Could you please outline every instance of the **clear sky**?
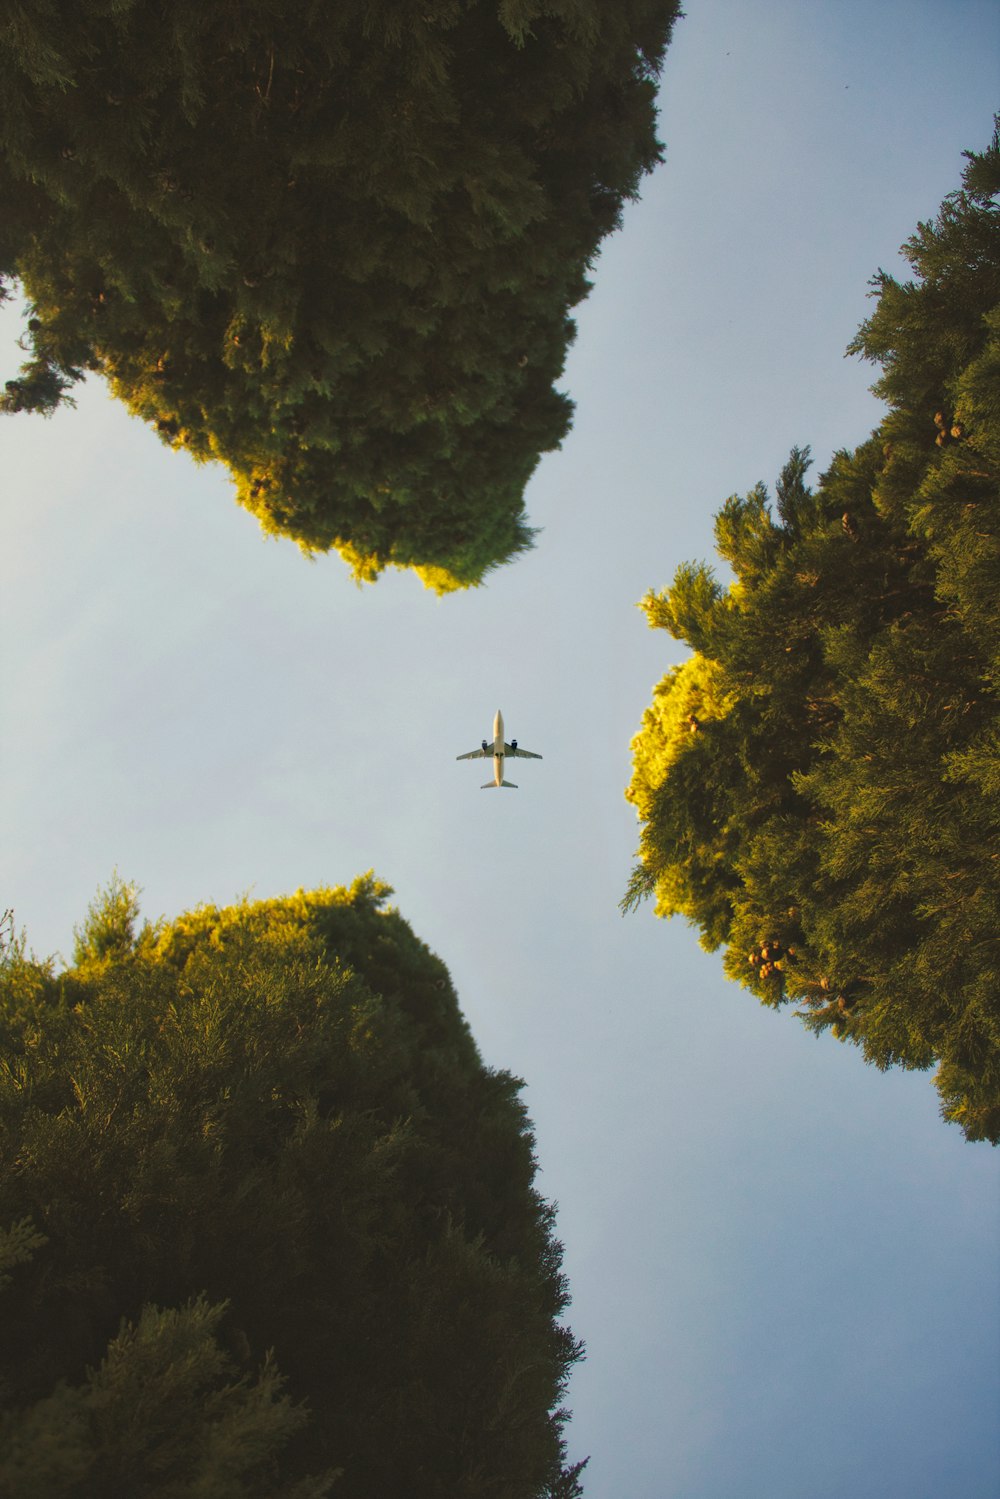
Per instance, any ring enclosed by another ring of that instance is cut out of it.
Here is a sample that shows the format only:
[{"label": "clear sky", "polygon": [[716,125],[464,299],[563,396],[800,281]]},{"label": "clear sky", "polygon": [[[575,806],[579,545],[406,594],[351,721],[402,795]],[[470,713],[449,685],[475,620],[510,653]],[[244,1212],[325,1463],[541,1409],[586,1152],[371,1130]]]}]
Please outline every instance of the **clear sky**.
[{"label": "clear sky", "polygon": [[[655,682],[682,654],[673,640],[648,630],[634,603],[684,561],[712,555],[712,516],[728,495],[775,477],[793,444],[812,443],[818,474],[838,447],[854,447],[880,419],[868,368],[842,354],[866,310],[867,281],[961,178],[962,150],[986,145],[1000,96],[1000,12],[984,0],[690,0],[665,64],[660,121],[668,157],[601,256],[564,382],[578,409],[563,451],[545,457],[527,493],[538,548],[474,592],[438,600],[402,573],[359,591],[336,556],[308,564],[291,543],[267,541],[233,500],[226,475],[173,454],[90,382],[74,411],[0,424],[3,829],[0,893],[38,953],[71,952],[73,927],[114,868],[142,885],[145,914],[172,916],[199,903],[349,881],[370,866],[394,885],[400,910],[449,967],[485,1060],[525,1077],[546,1195],[556,1200],[574,1301],[569,1320],[589,1349],[570,1391],[572,1455],[590,1454],[589,1499],[992,1499],[1000,1490],[1000,1201],[997,1154],[941,1124],[928,1075],[876,1072],[828,1035],[818,1040],[729,983],[686,926],[618,912],[638,832],[624,793],[630,745]],[[521,765],[515,798],[481,794],[482,766],[454,760],[488,734],[499,705],[509,733],[546,758]],[[17,316],[0,318],[0,379],[17,367]]]}]

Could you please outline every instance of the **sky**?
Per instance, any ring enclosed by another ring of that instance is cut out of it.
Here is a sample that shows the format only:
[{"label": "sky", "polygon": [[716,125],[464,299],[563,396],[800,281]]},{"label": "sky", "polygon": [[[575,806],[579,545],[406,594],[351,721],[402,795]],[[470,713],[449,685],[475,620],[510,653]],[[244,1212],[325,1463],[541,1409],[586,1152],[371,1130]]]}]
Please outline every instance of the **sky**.
[{"label": "sky", "polygon": [[[992,1499],[1000,1489],[1000,1187],[997,1154],[942,1123],[929,1074],[876,1071],[828,1035],[818,1039],[729,982],[687,925],[619,911],[639,832],[625,797],[632,738],[656,682],[684,651],[634,607],[648,589],[668,586],[679,563],[712,557],[712,516],[729,495],[775,479],[793,444],[811,443],[818,475],[838,448],[856,446],[880,420],[871,367],[844,357],[878,267],[903,272],[897,247],[961,180],[962,151],[987,145],[1000,89],[1000,12],[979,0],[690,0],[664,65],[659,121],[667,157],[602,253],[562,384],[576,402],[575,426],[560,451],[544,457],[526,495],[537,548],[472,591],[438,599],[401,571],[359,590],[336,555],[309,563],[290,542],[267,539],[235,502],[225,473],[172,453],[91,380],[72,411],[0,424],[0,772],[4,793],[0,894],[37,954],[72,953],[73,928],[114,869],[139,884],[147,917],[344,882],[373,866],[420,937],[446,961],[485,1061],[525,1078],[545,1196],[558,1202],[573,1327],[589,1350],[569,1389],[571,1457],[589,1456],[588,1499]],[[482,796],[483,765],[454,759],[489,735],[499,705],[509,734],[545,758],[520,765],[515,798]],[[19,317],[0,315],[0,379],[17,369]]]}]

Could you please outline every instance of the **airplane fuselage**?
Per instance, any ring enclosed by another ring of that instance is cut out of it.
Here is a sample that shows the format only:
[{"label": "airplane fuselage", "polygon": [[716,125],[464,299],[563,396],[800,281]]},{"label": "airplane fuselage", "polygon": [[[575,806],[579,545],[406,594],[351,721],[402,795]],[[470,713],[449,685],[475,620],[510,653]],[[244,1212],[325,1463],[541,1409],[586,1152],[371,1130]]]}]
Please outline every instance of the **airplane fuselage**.
[{"label": "airplane fuselage", "polygon": [[505,749],[504,728],[502,712],[498,709],[495,716],[493,728],[494,734],[493,760],[494,782],[498,787],[502,786],[504,775]]}]

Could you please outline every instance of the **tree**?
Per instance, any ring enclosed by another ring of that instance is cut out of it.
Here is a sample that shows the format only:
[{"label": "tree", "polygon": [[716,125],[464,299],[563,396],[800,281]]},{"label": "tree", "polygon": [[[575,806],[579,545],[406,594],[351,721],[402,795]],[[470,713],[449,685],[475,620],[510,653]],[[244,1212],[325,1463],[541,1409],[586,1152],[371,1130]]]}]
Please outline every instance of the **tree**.
[{"label": "tree", "polygon": [[95,1499],[114,1494],[156,1499],[195,1493],[214,1499],[324,1499],[336,1478],[336,1473],[286,1486],[277,1475],[278,1453],[308,1418],[281,1393],[282,1380],[268,1359],[257,1375],[233,1379],[233,1360],[219,1344],[217,1333],[227,1309],[198,1300],[176,1311],[145,1307],[136,1326],[125,1321],[97,1369],[89,1369],[81,1385],[60,1384],[52,1394],[31,1406],[6,1413],[0,1421],[0,1494],[13,1499]]},{"label": "tree", "polygon": [[47,1455],[49,1493],[80,1499],[114,1491],[160,1496],[196,1490],[219,1499],[261,1493],[320,1499],[332,1480],[345,1499],[431,1499],[578,1494],[577,1469],[566,1466],[561,1400],[581,1347],[560,1319],[568,1299],[551,1207],[535,1191],[533,1142],[515,1077],[483,1067],[443,966],[386,903],[390,890],[368,875],[350,887],[221,909],[208,907],[101,947],[85,933],[117,931],[133,888],[115,880],[78,941],[76,965],[62,973],[13,951],[0,968],[0,1250],[0,1267],[14,1283],[5,1293],[0,1395],[5,1406],[0,1473],[16,1493],[32,1447]]},{"label": "tree", "polygon": [[883,367],[874,389],[889,405],[879,429],[853,453],[839,452],[813,492],[807,487],[808,449],[794,451],[778,482],[776,516],[764,485],[728,501],[716,520],[717,549],[736,577],[725,590],[706,566],[683,566],[670,589],[642,601],[649,623],[692,645],[695,655],[663,678],[635,742],[630,798],[643,824],[639,854],[623,907],[653,894],[658,915],[682,914],[699,927],[709,950],[725,946],[725,970],[771,1005],[795,1003],[809,1028],[855,1043],[876,1066],[936,1067],[943,1112],[973,1139],[1000,1140],[1000,615],[1000,134],[986,152],[970,155],[962,186],[904,247],[916,278],[903,286],[881,271],[873,283],[876,308],[850,347]]},{"label": "tree", "polygon": [[328,7],[297,0],[248,0],[223,8],[182,0],[79,0],[16,4],[0,31],[0,282],[20,280],[30,302],[25,366],[0,399],[3,410],[52,412],[86,370],[93,370],[171,446],[229,466],[239,499],[268,531],[292,537],[309,553],[337,547],[359,578],[373,578],[387,565],[412,566],[438,591],[469,585],[531,544],[522,494],[541,453],[558,446],[569,425],[572,404],[555,388],[574,329],[568,311],[588,292],[587,269],[661,152],[655,136],[655,81],[678,9],[677,0],[420,0],[345,0]]}]

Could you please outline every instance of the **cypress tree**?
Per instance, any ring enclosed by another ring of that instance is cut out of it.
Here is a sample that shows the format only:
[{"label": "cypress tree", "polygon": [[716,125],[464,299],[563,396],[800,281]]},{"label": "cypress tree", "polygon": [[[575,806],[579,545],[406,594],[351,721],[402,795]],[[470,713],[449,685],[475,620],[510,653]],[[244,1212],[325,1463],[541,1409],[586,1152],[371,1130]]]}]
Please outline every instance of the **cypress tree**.
[{"label": "cypress tree", "polygon": [[319,1498],[332,1478],[347,1499],[573,1495],[579,1469],[565,1466],[561,1397],[581,1347],[561,1320],[568,1298],[550,1206],[536,1193],[533,1142],[515,1077],[483,1066],[444,967],[386,902],[389,888],[367,876],[350,887],[221,909],[207,906],[160,927],[136,929],[133,889],[115,881],[79,930],[73,966],[61,974],[11,948],[0,973],[0,1272],[7,1273],[0,1383],[4,1417],[0,1471],[17,1494],[33,1447],[52,1494],[176,1493],[197,1480],[221,1499],[256,1493]]},{"label": "cypress tree", "polygon": [[692,645],[695,655],[661,682],[633,745],[634,771],[628,793],[642,824],[639,858],[623,903],[626,909],[653,894],[658,915],[683,914],[700,928],[706,947],[725,947],[725,970],[769,1005],[795,1004],[808,1027],[858,1045],[876,1066],[936,1067],[943,1113],[973,1139],[1000,1140],[1000,622],[1000,135],[986,151],[969,155],[962,186],[904,247],[915,275],[906,285],[880,272],[872,285],[877,307],[850,347],[883,367],[875,390],[889,405],[881,426],[857,451],[837,453],[814,492],[805,484],[809,450],[795,450],[778,481],[776,514],[764,485],[728,501],[715,522],[718,550],[736,577],[727,591],[706,567],[682,566],[672,588],[643,601],[648,621]]},{"label": "cypress tree", "polygon": [[428,0],[415,8],[398,0],[317,6],[304,0],[244,0],[223,9],[183,0],[165,7],[151,0],[56,0],[44,5],[18,3],[0,31],[0,281],[20,281],[29,300],[28,362],[0,400],[6,411],[52,411],[86,370],[92,370],[169,445],[229,466],[239,499],[268,531],[292,537],[309,553],[337,547],[361,579],[391,564],[414,567],[438,590],[469,585],[531,544],[522,494],[541,453],[558,446],[569,425],[572,404],[555,388],[574,329],[569,310],[588,292],[587,269],[661,151],[655,136],[655,80],[678,9],[676,0]]}]

